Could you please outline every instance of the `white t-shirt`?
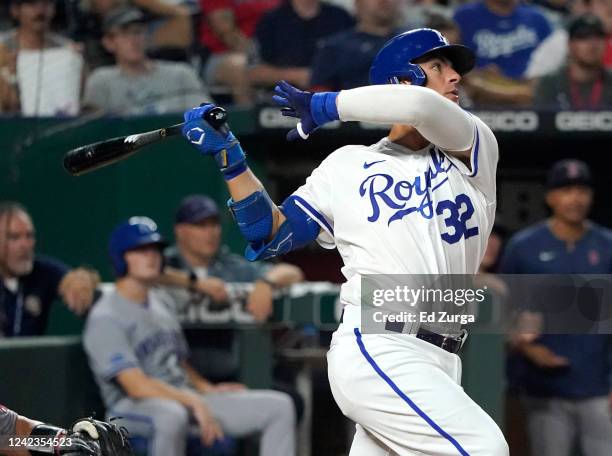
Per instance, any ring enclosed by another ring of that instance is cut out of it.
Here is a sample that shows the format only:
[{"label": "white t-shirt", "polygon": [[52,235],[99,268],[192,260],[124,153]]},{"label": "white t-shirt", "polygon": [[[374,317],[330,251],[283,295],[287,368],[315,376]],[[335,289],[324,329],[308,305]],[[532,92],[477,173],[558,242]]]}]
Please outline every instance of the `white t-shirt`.
[{"label": "white t-shirt", "polygon": [[498,146],[492,131],[478,117],[473,117],[475,126],[475,135],[469,168],[460,160],[431,145],[421,150],[413,151],[391,142],[386,138],[371,146],[352,145],[340,148],[327,157],[295,193],[299,206],[319,223],[322,229],[317,241],[325,248],[337,247],[344,261],[343,273],[347,280],[341,291],[341,299],[344,303],[360,305],[360,279],[362,274],[472,274],[476,272],[482,259],[494,219],[496,204],[496,170],[498,159]]}]

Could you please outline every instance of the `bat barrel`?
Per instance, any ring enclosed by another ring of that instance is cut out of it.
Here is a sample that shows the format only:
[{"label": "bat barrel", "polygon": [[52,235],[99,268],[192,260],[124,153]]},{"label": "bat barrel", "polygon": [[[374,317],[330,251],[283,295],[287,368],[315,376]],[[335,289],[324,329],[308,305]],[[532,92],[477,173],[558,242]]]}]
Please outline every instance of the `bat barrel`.
[{"label": "bat barrel", "polygon": [[103,141],[74,149],[68,152],[64,158],[63,164],[65,169],[69,174],[77,176],[113,163],[123,159],[135,152],[133,143],[126,142],[124,138],[116,138],[107,141]]}]

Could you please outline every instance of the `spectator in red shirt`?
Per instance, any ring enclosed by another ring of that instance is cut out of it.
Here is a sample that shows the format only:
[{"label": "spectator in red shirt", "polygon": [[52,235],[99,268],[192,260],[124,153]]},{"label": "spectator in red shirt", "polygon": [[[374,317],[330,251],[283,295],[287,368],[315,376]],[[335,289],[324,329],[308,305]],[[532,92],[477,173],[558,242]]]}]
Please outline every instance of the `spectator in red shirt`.
[{"label": "spectator in red shirt", "polygon": [[606,49],[604,55],[604,66],[607,68],[612,68],[612,0],[592,0],[591,7],[592,12],[600,18],[604,26],[606,33]]},{"label": "spectator in red shirt", "polygon": [[252,93],[246,69],[247,59],[247,52],[251,44],[250,39],[261,16],[266,12],[280,5],[280,0],[200,0],[203,17],[200,30],[200,41],[210,52],[204,71],[204,78],[207,84],[212,87],[222,84],[229,87],[233,100],[236,104],[249,105],[252,101]]}]

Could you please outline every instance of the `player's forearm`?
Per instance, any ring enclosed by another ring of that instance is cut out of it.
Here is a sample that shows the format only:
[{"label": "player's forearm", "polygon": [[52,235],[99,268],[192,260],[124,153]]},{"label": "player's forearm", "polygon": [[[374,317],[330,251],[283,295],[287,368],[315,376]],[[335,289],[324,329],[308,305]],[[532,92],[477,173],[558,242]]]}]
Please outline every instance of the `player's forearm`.
[{"label": "player's forearm", "polygon": [[361,121],[388,124],[404,124],[413,126],[428,140],[446,150],[453,151],[462,151],[470,149],[473,141],[474,125],[471,115],[457,105],[429,88],[406,85],[379,85],[341,91],[337,99],[338,113],[341,121]]},{"label": "player's forearm", "polygon": [[186,406],[190,405],[193,399],[191,395],[173,386],[149,376],[144,375],[139,378],[137,383],[128,388],[124,388],[129,396],[135,399],[158,398],[174,400]]},{"label": "player's forearm", "polygon": [[190,364],[185,361],[181,364],[186,373],[190,382],[195,388],[197,390],[201,392],[206,392],[212,388],[212,384],[198,373]]},{"label": "player's forearm", "polygon": [[[262,184],[248,167],[247,170],[234,178],[226,181],[231,196],[234,201],[242,201],[258,191],[265,190]],[[272,209],[273,222],[272,229],[269,239],[273,238],[279,227],[285,219],[283,215],[275,204]]]},{"label": "player's forearm", "polygon": [[[23,416],[18,416],[15,424],[14,435],[18,437],[27,437],[31,435],[35,427],[43,424],[42,422],[33,420]],[[31,454],[28,450],[22,447],[16,447],[13,449],[6,449],[0,448],[0,454],[5,454],[8,456],[30,456]],[[53,429],[52,427],[48,427],[48,429]]]}]

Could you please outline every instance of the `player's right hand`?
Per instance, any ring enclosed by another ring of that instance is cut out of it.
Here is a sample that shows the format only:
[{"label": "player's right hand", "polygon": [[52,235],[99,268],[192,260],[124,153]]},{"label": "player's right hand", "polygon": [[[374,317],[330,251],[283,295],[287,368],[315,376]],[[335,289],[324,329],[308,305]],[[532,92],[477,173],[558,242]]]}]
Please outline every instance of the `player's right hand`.
[{"label": "player's right hand", "polygon": [[198,397],[191,403],[191,411],[200,429],[201,439],[202,443],[208,447],[212,446],[215,441],[223,438],[224,436],[223,432],[218,422],[213,416],[208,408]]},{"label": "player's right hand", "polygon": [[281,112],[283,116],[294,117],[300,119],[298,125],[287,133],[287,138],[290,142],[299,138],[307,139],[309,135],[319,127],[312,116],[311,109],[311,101],[314,93],[300,90],[285,81],[281,81],[275,86],[273,100],[277,105],[281,106]]},{"label": "player's right hand", "polygon": [[183,136],[203,155],[214,155],[225,149],[229,149],[238,143],[238,141],[231,131],[226,128],[215,128],[208,122],[205,119],[208,112],[215,108],[215,104],[203,104],[202,106],[196,107],[189,110],[184,113],[184,117],[185,123],[182,129]]}]

